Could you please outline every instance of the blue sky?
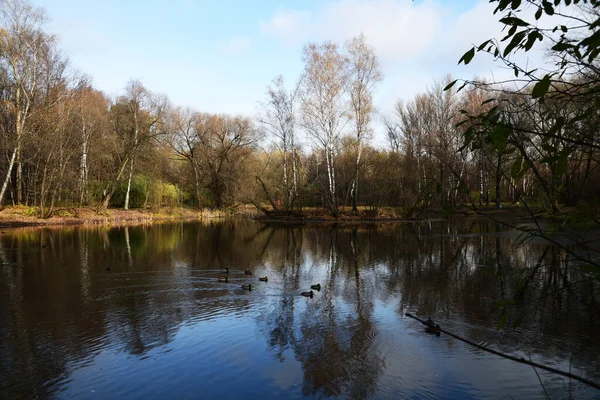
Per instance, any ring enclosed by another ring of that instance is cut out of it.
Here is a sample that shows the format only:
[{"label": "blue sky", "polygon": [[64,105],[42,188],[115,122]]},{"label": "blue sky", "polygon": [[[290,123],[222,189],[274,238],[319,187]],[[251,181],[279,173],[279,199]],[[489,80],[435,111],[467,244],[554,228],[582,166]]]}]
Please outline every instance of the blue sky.
[{"label": "blue sky", "polygon": [[174,104],[196,108],[200,111],[252,115],[256,113],[258,100],[263,100],[266,86],[277,74],[282,74],[290,85],[296,81],[302,69],[301,52],[304,45],[310,41],[332,40],[340,43],[362,31],[379,55],[385,78],[377,90],[376,103],[382,115],[389,114],[397,98],[409,99],[448,72],[458,77],[501,75],[508,72],[498,71],[487,57],[477,57],[471,67],[457,66],[457,61],[470,45],[500,34],[500,28],[487,0],[444,1],[440,0],[323,0],[264,1],[134,0],[32,0],[35,4],[44,8],[49,18],[48,30],[58,35],[60,46],[70,58],[74,66],[90,76],[95,86],[109,95],[117,95],[131,78],[140,79],[148,89],[168,95]]}]

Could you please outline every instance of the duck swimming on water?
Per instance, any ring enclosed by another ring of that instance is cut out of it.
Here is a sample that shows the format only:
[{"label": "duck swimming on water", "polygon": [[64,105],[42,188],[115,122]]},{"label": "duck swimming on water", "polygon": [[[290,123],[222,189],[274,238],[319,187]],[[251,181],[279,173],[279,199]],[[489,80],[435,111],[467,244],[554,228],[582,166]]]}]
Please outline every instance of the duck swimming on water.
[{"label": "duck swimming on water", "polygon": [[307,297],[311,297],[312,299],[313,295],[313,291],[312,290],[310,291],[306,291],[301,293],[301,295]]},{"label": "duck swimming on water", "polygon": [[252,289],[251,284],[247,284],[249,285],[243,285],[240,287],[244,290],[246,290],[251,291]]},{"label": "duck swimming on water", "polygon": [[434,334],[435,332],[436,336],[440,336],[441,332],[441,330],[440,326],[436,324],[435,327],[431,326],[428,326],[425,328],[425,332],[433,334]]},{"label": "duck swimming on water", "polygon": [[266,276],[262,277],[257,278],[260,280],[258,281],[268,282],[268,277]]},{"label": "duck swimming on water", "polygon": [[247,275],[252,275],[252,271],[248,270],[246,270],[243,272]]},{"label": "duck swimming on water", "polygon": [[321,287],[320,282],[319,284],[311,285],[311,289],[313,289],[319,291],[321,290]]}]

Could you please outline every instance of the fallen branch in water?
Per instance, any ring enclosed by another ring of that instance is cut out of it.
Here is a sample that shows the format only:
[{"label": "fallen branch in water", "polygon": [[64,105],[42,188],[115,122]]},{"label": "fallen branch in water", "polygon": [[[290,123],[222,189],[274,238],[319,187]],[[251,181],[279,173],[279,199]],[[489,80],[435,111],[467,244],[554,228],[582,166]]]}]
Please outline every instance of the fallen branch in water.
[{"label": "fallen branch in water", "polygon": [[[521,357],[516,357],[494,350],[461,337],[443,329],[440,329],[443,333],[480,349],[510,360],[525,364],[564,376],[570,378],[574,379],[600,390],[600,384],[591,381],[585,378],[575,375],[570,372],[563,371],[531,361],[529,361]],[[405,315],[418,321],[427,326],[427,322],[407,312]]]}]

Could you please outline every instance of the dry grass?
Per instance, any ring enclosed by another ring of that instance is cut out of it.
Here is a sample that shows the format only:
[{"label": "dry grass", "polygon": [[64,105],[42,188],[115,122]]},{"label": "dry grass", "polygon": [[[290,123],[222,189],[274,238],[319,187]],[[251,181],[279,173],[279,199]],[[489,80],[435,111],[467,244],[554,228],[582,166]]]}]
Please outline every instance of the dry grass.
[{"label": "dry grass", "polygon": [[164,208],[153,210],[132,210],[110,209],[103,213],[99,213],[91,208],[61,208],[56,210],[51,218],[39,218],[39,208],[26,206],[10,206],[0,211],[0,226],[6,227],[15,226],[73,225],[84,224],[95,224],[118,225],[157,221],[189,219],[201,220],[203,219],[222,218],[233,216],[234,212],[227,212],[219,210],[211,210],[207,209],[201,210],[182,208]]}]

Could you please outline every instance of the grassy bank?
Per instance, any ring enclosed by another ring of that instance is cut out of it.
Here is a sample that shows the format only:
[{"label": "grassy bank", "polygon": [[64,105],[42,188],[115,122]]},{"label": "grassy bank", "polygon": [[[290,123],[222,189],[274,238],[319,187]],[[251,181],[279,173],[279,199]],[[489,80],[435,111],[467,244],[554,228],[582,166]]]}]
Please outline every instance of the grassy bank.
[{"label": "grassy bank", "polygon": [[[483,207],[475,209],[464,207],[452,210],[430,209],[417,209],[409,214],[401,208],[385,207],[376,208],[360,207],[356,214],[349,207],[341,208],[337,217],[333,216],[328,209],[307,207],[300,210],[286,211],[282,210],[276,211],[258,212],[252,205],[241,205],[234,209],[223,210],[183,208],[137,209],[132,210],[110,209],[101,214],[91,208],[68,207],[57,209],[50,218],[41,218],[38,207],[22,206],[10,206],[0,210],[0,227],[67,225],[119,225],[174,220],[196,220],[225,218],[239,216],[255,219],[266,222],[289,224],[320,222],[371,222],[414,221],[456,217],[489,217],[500,220],[518,220],[525,221],[534,219],[526,208],[512,205],[499,209],[492,207]],[[564,210],[558,215],[551,215],[540,210],[533,213],[536,219],[567,220],[574,209]]]},{"label": "grassy bank", "polygon": [[196,220],[232,217],[238,215],[253,216],[254,209],[245,206],[234,210],[215,210],[205,209],[201,210],[185,208],[169,208],[138,210],[109,209],[104,213],[99,213],[88,207],[81,208],[75,207],[69,207],[57,209],[50,218],[41,218],[38,207],[20,206],[5,207],[0,212],[0,227],[38,226],[55,225],[65,225],[94,224],[113,225],[132,224],[146,222],[176,220]]}]

